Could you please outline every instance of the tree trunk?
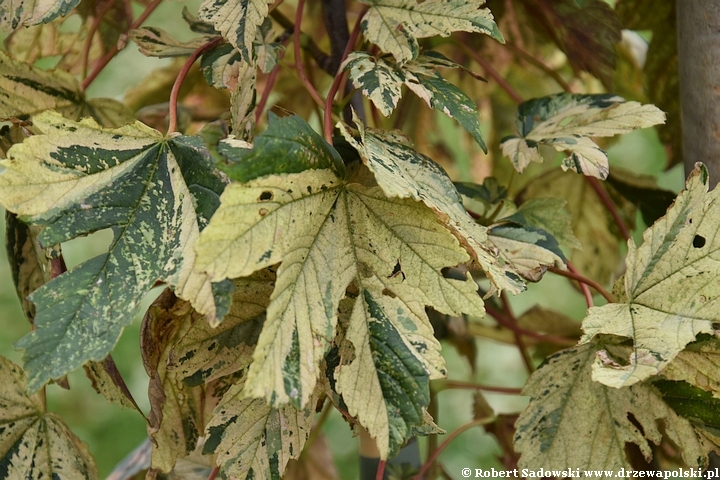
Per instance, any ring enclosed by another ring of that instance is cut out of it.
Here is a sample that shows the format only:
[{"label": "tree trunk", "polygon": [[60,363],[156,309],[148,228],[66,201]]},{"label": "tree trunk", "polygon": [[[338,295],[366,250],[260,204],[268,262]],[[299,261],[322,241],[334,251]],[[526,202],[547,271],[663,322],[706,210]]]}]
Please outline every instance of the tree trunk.
[{"label": "tree trunk", "polygon": [[720,2],[713,0],[676,0],[677,16],[680,89],[682,119],[683,153],[685,171],[688,175],[694,167],[695,162],[704,162],[708,168],[712,185],[717,184],[720,179]]}]

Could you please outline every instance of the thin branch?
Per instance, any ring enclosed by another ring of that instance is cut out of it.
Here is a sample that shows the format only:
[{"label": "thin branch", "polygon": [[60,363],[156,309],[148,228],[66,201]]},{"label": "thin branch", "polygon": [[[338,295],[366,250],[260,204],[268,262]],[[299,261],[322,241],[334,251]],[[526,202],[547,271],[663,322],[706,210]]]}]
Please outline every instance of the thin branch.
[{"label": "thin branch", "polygon": [[575,267],[568,261],[567,264],[569,271],[561,270],[554,267],[549,268],[549,271],[554,273],[577,281],[594,289],[599,293],[610,303],[616,303],[616,299],[599,284],[593,280],[581,275]]},{"label": "thin branch", "polygon": [[449,380],[439,380],[433,383],[433,391],[440,392],[446,390],[465,389],[485,391],[511,395],[521,395],[521,388],[491,386],[469,382]]},{"label": "thin branch", "polygon": [[[527,348],[520,332],[513,330],[513,334],[515,338],[515,342],[528,372],[531,373],[535,370],[532,360],[527,350]],[[499,295],[501,300],[505,317],[512,325],[517,326],[517,320],[511,310],[509,302],[504,292]]]},{"label": "thin branch", "polygon": [[207,479],[208,480],[214,480],[219,472],[220,468],[219,466],[215,466],[212,470]]},{"label": "thin branch", "polygon": [[597,194],[603,204],[611,214],[623,237],[626,241],[631,237],[629,229],[622,218],[615,204],[605,189],[600,184],[598,180],[594,177],[588,176],[583,176]]},{"label": "thin branch", "polygon": [[[279,72],[280,66],[279,62],[272,70],[268,76],[265,85],[261,98],[256,107],[255,115],[255,119],[256,123],[259,122],[270,94],[277,79]],[[282,51],[277,59],[279,60],[281,59]]]},{"label": "thin branch", "polygon": [[[327,96],[325,105],[324,120],[324,132],[325,140],[332,145],[332,104],[342,81],[342,77],[346,75],[346,72],[340,74],[336,74]],[[359,36],[361,21],[369,7],[366,4],[358,16],[347,44],[344,50],[340,63],[343,63],[351,51]]]},{"label": "thin branch", "polygon": [[109,2],[98,12],[96,12],[96,17],[94,18],[87,35],[87,39],[83,48],[81,68],[83,78],[87,77],[87,71],[89,60],[89,55],[95,35],[104,17],[112,6],[113,2]]},{"label": "thin branch", "polygon": [[[304,50],[312,57],[321,69],[333,77],[335,73],[331,70],[330,65],[331,60],[330,56],[320,49],[314,41],[312,37],[303,32],[298,29],[300,38],[300,47]],[[287,31],[294,34],[295,30],[295,24],[291,21],[278,10],[271,10],[270,15],[275,21]]]},{"label": "thin branch", "polygon": [[177,127],[177,103],[180,89],[191,67],[199,57],[224,41],[222,37],[218,37],[201,46],[192,53],[181,69],[173,85],[170,96],[169,103],[169,119],[168,134],[176,131]]},{"label": "thin branch", "polygon": [[[83,91],[92,83],[99,74],[116,55],[120,50],[117,44],[116,44],[100,59],[90,74],[82,82],[81,87]],[[126,34],[131,30],[139,28],[163,0],[154,0],[133,23]]]},{"label": "thin branch", "polygon": [[485,305],[487,315],[491,317],[500,325],[512,331],[542,342],[546,342],[564,346],[573,346],[577,344],[577,342],[571,339],[550,335],[543,334],[523,328],[509,320],[504,315],[493,308],[488,304]]},{"label": "thin branch", "polygon": [[524,100],[491,65],[487,60],[481,57],[478,53],[468,46],[464,40],[457,38],[457,42],[465,51],[469,55],[485,70],[486,75],[494,79],[498,84],[515,102],[519,104],[524,102]]},{"label": "thin branch", "polygon": [[301,81],[310,95],[317,104],[322,107],[325,103],[313,85],[308,78],[305,71],[304,64],[301,54],[300,36],[303,8],[306,0],[298,0],[298,3],[296,12],[294,32],[293,31],[294,44],[295,66],[299,77]]},{"label": "thin branch", "polygon": [[486,425],[494,421],[494,417],[485,418],[474,420],[460,427],[447,436],[444,442],[434,451],[432,456],[428,458],[421,468],[419,472],[412,480],[420,480],[430,467],[437,459],[440,454],[456,437],[473,427],[478,426]]},{"label": "thin branch", "polygon": [[527,52],[518,46],[510,42],[506,42],[504,46],[520,56],[522,58],[546,73],[557,82],[560,87],[567,92],[573,93],[571,87],[562,77],[559,73],[543,62],[528,52]]}]

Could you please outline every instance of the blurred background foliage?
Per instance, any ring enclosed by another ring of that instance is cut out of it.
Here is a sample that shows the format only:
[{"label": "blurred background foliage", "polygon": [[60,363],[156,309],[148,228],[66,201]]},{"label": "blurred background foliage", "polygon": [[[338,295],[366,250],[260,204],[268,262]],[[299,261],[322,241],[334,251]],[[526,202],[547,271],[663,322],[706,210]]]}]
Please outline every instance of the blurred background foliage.
[{"label": "blurred background foliage", "polygon": [[[545,164],[532,164],[523,175],[517,175],[509,162],[499,156],[498,142],[513,127],[516,103],[494,82],[482,83],[459,70],[447,73],[447,78],[465,91],[479,106],[491,153],[485,156],[469,135],[444,115],[426,108],[419,100],[409,100],[390,118],[381,120],[385,129],[402,123],[407,116],[416,120],[403,128],[419,149],[443,165],[455,180],[479,182],[492,173],[503,185],[511,184],[511,194],[517,194],[528,180],[559,165],[560,154],[548,153]],[[51,385],[47,389],[49,410],[58,413],[90,448],[103,478],[108,475],[117,463],[147,438],[144,421],[135,413],[109,404],[92,389],[82,370],[69,375],[70,391]],[[125,101],[145,121],[163,130],[164,114],[155,115],[154,106],[164,103],[182,62],[144,57],[131,42],[104,70],[87,91],[88,97],[105,96]],[[583,72],[574,73],[566,55],[545,39],[536,39],[533,30],[505,34],[518,45],[518,37],[527,39],[524,46],[569,82],[574,90],[593,93],[602,92],[607,81],[614,82],[614,90],[631,100],[647,101],[643,88],[643,75],[630,50],[653,37],[647,30],[618,45],[616,69],[602,82]],[[476,338],[474,366],[448,342],[442,342],[450,379],[519,388],[528,376],[515,346],[488,339]],[[655,129],[647,129],[604,142],[612,167],[658,177],[659,186],[678,192],[683,186],[682,166],[671,160]],[[499,44],[473,37],[469,41],[524,99],[558,92],[555,81]],[[510,300],[517,317],[537,304],[560,311],[579,323],[586,311],[583,297],[566,279],[548,274],[539,284],[530,284],[527,292]],[[478,428],[463,433],[440,457],[445,469],[454,478],[462,467],[502,469],[501,450],[495,437]],[[0,354],[21,364],[21,353],[13,349],[13,343],[27,333],[29,327],[20,308],[3,249],[0,257]],[[140,361],[139,318],[125,330],[112,355],[140,407],[148,412],[147,388],[148,378]],[[229,106],[227,92],[208,87],[195,69],[182,92],[190,132],[218,116]],[[334,411],[322,427],[341,479],[358,479],[358,442],[341,416]],[[286,108],[306,117],[315,128],[319,127],[319,113],[296,78],[289,48],[275,90],[268,103],[280,111]],[[472,418],[473,391],[445,390],[436,394],[440,427],[450,432]],[[193,36],[180,15],[184,7],[195,13],[201,0],[163,2],[144,24],[163,28],[181,41]],[[111,237],[107,230],[62,245],[68,269],[105,251]],[[314,36],[321,49],[329,50],[323,31],[319,2],[309,3],[302,29]],[[525,406],[524,397],[486,393],[486,399],[497,413],[516,414]],[[452,43],[437,38],[432,47],[473,70],[483,72],[479,65]],[[504,6],[513,2],[489,1],[503,32],[522,22],[510,22]],[[327,91],[332,78],[311,68],[312,79],[320,92]],[[292,19],[295,2],[287,1],[278,9]],[[59,59],[51,56],[36,61],[42,67],[53,67]],[[644,226],[638,211],[635,232],[638,240]],[[145,308],[161,290],[154,289],[145,301]],[[144,7],[134,2],[138,14]],[[0,225],[4,237],[4,220]],[[73,28],[70,21],[64,28]]]}]

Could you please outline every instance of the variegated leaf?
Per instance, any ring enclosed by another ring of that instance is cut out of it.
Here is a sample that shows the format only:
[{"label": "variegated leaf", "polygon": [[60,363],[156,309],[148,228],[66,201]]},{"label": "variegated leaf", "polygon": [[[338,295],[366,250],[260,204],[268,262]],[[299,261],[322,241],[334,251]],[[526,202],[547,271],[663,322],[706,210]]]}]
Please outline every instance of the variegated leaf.
[{"label": "variegated leaf", "polygon": [[273,0],[205,0],[201,5],[199,11],[199,19],[212,23],[228,42],[240,51],[244,60],[251,63],[254,59],[254,54],[252,45],[257,33],[258,28],[262,25],[268,14],[268,5]]},{"label": "variegated leaf", "polygon": [[448,36],[454,31],[477,32],[487,34],[499,41],[505,42],[489,10],[483,7],[485,0],[429,0],[419,3],[415,0],[364,0],[370,7],[362,21],[361,27],[366,38],[380,47],[384,52],[391,53],[400,65],[419,56],[418,39],[439,35]]},{"label": "variegated leaf", "polygon": [[509,157],[518,171],[522,172],[531,161],[542,162],[542,157],[536,149],[541,144],[552,146],[555,150],[568,152],[568,156],[563,163],[563,168],[603,179],[607,177],[609,169],[607,155],[589,137],[605,137],[629,132],[633,130],[664,123],[665,114],[653,105],[642,105],[637,102],[627,102],[621,97],[607,94],[595,95],[582,95],[563,93],[546,97],[529,100],[518,107],[516,125],[519,136],[512,136],[504,139],[501,145],[504,155]]},{"label": "variegated leaf", "polygon": [[6,30],[35,25],[48,22],[59,16],[65,16],[80,3],[80,0],[5,0],[0,3],[0,28]]},{"label": "variegated leaf", "polygon": [[165,57],[186,56],[190,55],[209,41],[210,37],[202,37],[196,38],[183,42],[176,39],[167,32],[160,28],[156,27],[144,27],[130,31],[130,38],[138,45],[140,52],[147,56],[156,57]]},{"label": "variegated leaf", "polygon": [[90,119],[78,122],[69,121],[52,111],[34,117],[34,124],[42,132],[11,148],[0,178],[0,203],[29,223],[45,227],[38,238],[42,245],[52,245],[105,228],[113,228],[115,236],[107,254],[93,258],[41,287],[31,297],[37,307],[36,330],[19,341],[18,345],[24,349],[30,389],[34,391],[51,378],[57,378],[91,360],[101,361],[113,347],[123,328],[133,320],[141,299],[159,279],[168,282],[180,297],[190,300],[197,309],[215,323],[224,314],[219,290],[215,290],[206,275],[193,272],[195,257],[192,245],[214,210],[224,186],[199,138],[178,136],[167,140],[158,132],[138,123],[117,129],[103,129]]}]

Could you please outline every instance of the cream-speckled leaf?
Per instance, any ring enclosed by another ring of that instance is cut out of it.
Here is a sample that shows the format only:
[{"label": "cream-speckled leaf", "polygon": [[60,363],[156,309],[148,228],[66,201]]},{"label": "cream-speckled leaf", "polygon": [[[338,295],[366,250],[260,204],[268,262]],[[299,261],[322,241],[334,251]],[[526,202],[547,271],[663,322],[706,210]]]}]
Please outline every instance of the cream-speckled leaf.
[{"label": "cream-speckled leaf", "polygon": [[[407,304],[418,318],[428,321],[423,309],[429,305],[446,314],[483,314],[483,305],[473,281],[445,279],[441,269],[467,261],[469,257],[450,233],[438,223],[436,215],[420,203],[407,199],[387,198],[380,189],[346,181],[336,175],[335,159],[337,152],[298,118],[281,121],[286,128],[277,135],[260,135],[253,150],[226,150],[227,154],[239,154],[242,160],[230,160],[238,166],[228,168],[231,178],[248,179],[245,183],[231,184],[222,196],[222,203],[196,245],[199,257],[197,267],[207,271],[215,280],[243,276],[280,262],[276,283],[249,373],[245,395],[265,398],[275,405],[290,401],[301,406],[306,404],[320,374],[319,365],[334,338],[338,305],[352,280],[375,274],[387,290]],[[274,168],[296,173],[268,174]],[[365,169],[357,178],[366,178],[369,173]]]},{"label": "cream-speckled leaf", "polygon": [[621,97],[609,94],[585,95],[563,93],[525,101],[518,108],[516,126],[519,136],[514,136],[503,139],[501,146],[504,154],[509,157],[518,171],[522,172],[531,161],[543,161],[536,147],[541,144],[549,145],[559,151],[569,151],[569,156],[563,163],[563,168],[599,178],[606,179],[608,172],[608,164],[607,155],[593,142],[587,137],[602,137],[625,133],[638,129],[664,123],[666,115],[654,105],[642,105],[637,102],[627,102]]},{"label": "cream-speckled leaf", "polygon": [[349,319],[344,339],[345,345],[340,345],[341,361],[335,372],[336,383],[335,388],[347,406],[348,412],[353,415],[375,440],[381,459],[393,457],[414,433],[414,428],[425,424],[425,410],[429,403],[429,380],[443,378],[446,374],[444,361],[440,354],[440,343],[434,338],[432,328],[427,320],[416,316],[412,308],[399,297],[394,298],[383,294],[383,284],[375,276],[359,279],[360,291]]},{"label": "cream-speckled leaf", "polygon": [[430,52],[404,64],[399,66],[388,56],[375,57],[363,52],[354,52],[341,68],[350,69],[350,78],[356,88],[362,89],[363,94],[369,97],[374,104],[385,116],[389,116],[396,106],[401,94],[401,86],[404,84],[430,106],[457,120],[473,137],[483,150],[487,151],[481,132],[477,107],[466,94],[435,71],[435,67],[454,67],[458,65],[434,52]]},{"label": "cream-speckled leaf", "polygon": [[138,45],[140,52],[147,56],[154,57],[165,57],[186,56],[190,55],[196,50],[207,43],[211,39],[208,37],[201,37],[192,39],[188,41],[179,41],[163,29],[156,27],[142,27],[142,28],[131,30],[129,34],[130,38]]},{"label": "cream-speckled leaf", "polygon": [[720,296],[717,265],[714,257],[720,249],[720,238],[717,234],[720,216],[719,189],[708,192],[708,174],[704,166],[699,163],[688,179],[686,187],[663,217],[643,233],[643,244],[637,247],[631,239],[628,243],[627,268],[624,280],[627,303],[607,305],[590,309],[583,325],[585,342],[600,334],[609,334],[632,338],[634,346],[628,365],[621,365],[600,355],[593,371],[594,378],[609,386],[620,387],[634,384],[660,372],[689,343],[700,333],[715,333],[714,323],[720,322]]},{"label": "cream-speckled leaf", "polygon": [[173,347],[170,353],[168,368],[177,373],[187,385],[199,385],[244,369],[251,363],[252,354],[264,322],[265,314],[274,285],[275,275],[272,270],[266,269],[234,281],[235,288],[232,307],[219,326],[213,328],[205,321],[196,321],[188,331]]},{"label": "cream-speckled leaf", "polygon": [[418,39],[439,35],[448,36],[454,31],[477,32],[489,35],[502,43],[504,40],[489,10],[484,7],[484,0],[428,0],[418,4],[416,0],[364,0],[370,7],[361,23],[361,27],[366,38],[377,45],[385,52],[393,54],[399,65],[418,57],[419,51]]},{"label": "cream-speckled leaf", "polygon": [[94,480],[98,478],[98,472],[86,445],[76,437],[72,433],[59,417],[51,413],[44,413],[43,403],[39,395],[27,396],[25,392],[26,388],[26,380],[22,369],[4,357],[0,357],[0,428],[0,472],[6,479],[38,479],[45,478],[63,480],[72,480],[81,479]]},{"label": "cream-speckled leaf", "polygon": [[76,120],[86,116],[92,116],[104,126],[118,126],[134,121],[132,113],[118,101],[110,99],[96,99],[86,100],[78,82],[74,76],[61,70],[44,70],[12,59],[0,51],[0,118],[30,116],[52,108],[68,118]]},{"label": "cream-speckled leaf", "polygon": [[0,27],[4,30],[13,30],[22,26],[29,26],[48,22],[59,16],[65,16],[80,3],[80,0],[5,0],[0,3]]},{"label": "cream-speckled leaf", "polygon": [[389,197],[410,198],[421,201],[436,212],[440,220],[460,241],[484,270],[493,283],[494,288],[517,293],[525,289],[522,281],[516,272],[500,265],[491,245],[487,241],[487,229],[474,221],[467,212],[455,187],[441,167],[427,157],[419,153],[407,144],[405,138],[397,133],[364,128],[360,120],[355,117],[355,122],[360,132],[360,141],[355,140],[344,126],[340,126],[344,136],[359,152],[364,162],[373,173],[380,187]]},{"label": "cream-speckled leaf", "polygon": [[299,457],[312,427],[315,411],[315,406],[319,397],[317,392],[311,396],[307,406],[298,410],[292,405],[284,405],[273,409],[262,399],[245,399],[243,389],[247,382],[241,381],[229,389],[216,408],[206,430],[207,436],[203,453],[215,453],[222,473],[228,478],[239,480],[251,479],[256,480],[281,479],[288,461]]},{"label": "cream-speckled leaf", "polygon": [[515,270],[527,280],[535,282],[539,281],[549,267],[565,268],[565,258],[555,238],[543,229],[519,225],[508,222],[504,222],[489,229],[489,241],[497,247],[500,257],[515,268]]},{"label": "cream-speckled leaf", "polygon": [[363,95],[368,97],[383,115],[389,116],[395,108],[401,96],[401,88],[405,80],[401,70],[397,66],[381,57],[376,57],[364,52],[352,52],[342,66],[341,70],[349,70],[349,78],[355,87],[362,90]]},{"label": "cream-speckled leaf", "polygon": [[522,394],[531,396],[531,402],[516,422],[515,448],[521,455],[519,468],[559,470],[573,469],[617,471],[623,467],[626,471],[632,467],[625,453],[626,443],[632,443],[637,445],[648,462],[652,457],[651,444],[658,445],[665,434],[678,447],[687,465],[696,468],[701,467],[708,453],[689,422],[675,413],[663,400],[661,395],[650,385],[640,384],[624,389],[611,388],[591,380],[591,372],[598,347],[591,343],[559,352],[548,359],[529,379]]},{"label": "cream-speckled leaf", "polygon": [[572,228],[572,218],[568,210],[568,205],[566,200],[558,198],[547,197],[541,198],[531,199],[520,205],[517,212],[507,217],[506,220],[512,221],[522,225],[530,225],[544,230],[551,234],[557,241],[560,246],[571,248],[582,249],[582,246],[574,234]]},{"label": "cream-speckled leaf", "polygon": [[207,276],[193,271],[195,256],[192,245],[216,207],[224,186],[199,138],[178,136],[167,140],[158,132],[138,123],[117,129],[103,129],[90,119],[72,123],[53,111],[34,117],[34,125],[45,134],[34,136],[9,150],[9,159],[1,163],[5,170],[0,176],[0,203],[26,221],[44,227],[39,239],[42,245],[53,245],[105,228],[113,228],[115,235],[108,252],[84,263],[41,287],[31,297],[37,308],[36,330],[19,341],[18,346],[24,348],[30,388],[34,391],[51,378],[58,378],[89,360],[102,361],[113,347],[123,328],[133,320],[141,299],[159,279],[168,282],[180,297],[190,300],[196,308],[214,322],[225,313],[216,303],[216,293]]},{"label": "cream-speckled leaf", "polygon": [[683,381],[712,393],[714,397],[720,398],[720,339],[713,337],[688,345],[663,371],[662,376],[667,379],[674,381]]},{"label": "cream-speckled leaf", "polygon": [[116,366],[111,356],[108,356],[105,360],[98,362],[90,361],[83,366],[86,375],[91,382],[93,388],[97,393],[101,395],[109,402],[124,408],[134,409],[144,416],[141,410],[135,402],[132,396]]},{"label": "cream-speckled leaf", "polygon": [[273,0],[206,0],[201,4],[198,14],[200,19],[214,24],[216,29],[236,48],[240,51],[244,60],[251,63],[254,59],[254,54],[252,45],[257,33],[258,28],[262,25],[268,14],[268,5]]}]

